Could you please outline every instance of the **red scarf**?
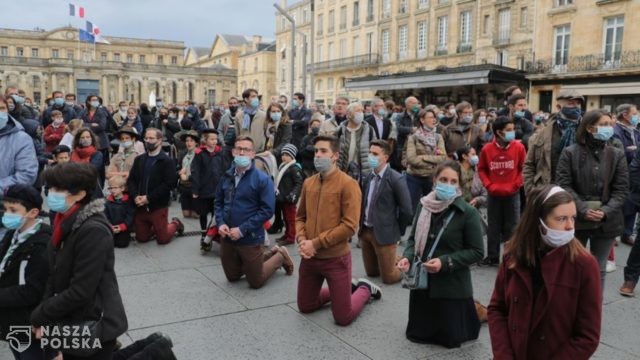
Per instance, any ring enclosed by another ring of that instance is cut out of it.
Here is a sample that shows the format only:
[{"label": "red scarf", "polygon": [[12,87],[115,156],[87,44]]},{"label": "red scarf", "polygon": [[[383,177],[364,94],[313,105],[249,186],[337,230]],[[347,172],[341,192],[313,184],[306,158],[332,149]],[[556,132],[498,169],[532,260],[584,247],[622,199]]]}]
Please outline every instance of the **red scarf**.
[{"label": "red scarf", "polygon": [[92,157],[97,151],[96,147],[92,145],[87,147],[77,147],[73,149],[71,156],[71,161],[78,163],[89,163]]},{"label": "red scarf", "polygon": [[52,237],[52,243],[55,249],[59,248],[63,236],[62,223],[66,220],[72,215],[81,207],[81,203],[76,203],[69,209],[64,213],[56,213],[54,221],[54,231]]}]

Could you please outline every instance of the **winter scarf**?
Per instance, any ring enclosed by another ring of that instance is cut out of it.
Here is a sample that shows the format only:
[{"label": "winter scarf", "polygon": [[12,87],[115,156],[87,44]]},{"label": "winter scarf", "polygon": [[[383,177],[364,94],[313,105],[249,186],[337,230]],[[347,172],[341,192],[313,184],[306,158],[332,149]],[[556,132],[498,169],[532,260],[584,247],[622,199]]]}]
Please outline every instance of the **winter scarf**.
[{"label": "winter scarf", "polygon": [[447,209],[458,197],[462,195],[460,189],[458,189],[455,197],[447,201],[436,200],[435,190],[420,199],[422,207],[416,226],[415,235],[415,250],[418,257],[422,257],[427,241],[430,229],[432,213],[440,213]]},{"label": "winter scarf", "polygon": [[256,113],[258,109],[254,108],[250,106],[245,106],[243,112],[244,117],[243,119],[242,130],[246,130],[250,129],[251,123],[251,119]]},{"label": "winter scarf", "polygon": [[92,157],[97,151],[96,147],[92,145],[87,147],[77,147],[73,149],[70,161],[78,163],[90,163]]}]

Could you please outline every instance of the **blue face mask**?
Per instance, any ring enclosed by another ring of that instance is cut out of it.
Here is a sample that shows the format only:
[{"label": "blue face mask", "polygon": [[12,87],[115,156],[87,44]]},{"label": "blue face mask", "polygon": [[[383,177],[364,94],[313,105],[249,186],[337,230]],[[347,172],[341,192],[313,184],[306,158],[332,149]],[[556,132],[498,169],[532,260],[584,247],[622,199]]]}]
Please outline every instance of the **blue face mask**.
[{"label": "blue face mask", "polygon": [[251,164],[251,160],[249,157],[241,155],[234,157],[234,163],[236,166],[237,167],[241,168],[245,168],[249,166]]},{"label": "blue face mask", "polygon": [[25,98],[20,96],[16,94],[15,93],[12,97],[16,103],[20,105],[24,103],[25,99]]},{"label": "blue face mask", "polygon": [[273,112],[271,113],[270,114],[271,120],[273,120],[275,122],[279,122],[281,120],[282,114],[281,112]]},{"label": "blue face mask", "polygon": [[63,106],[64,104],[64,99],[62,98],[55,98],[54,101],[54,105],[59,106]]},{"label": "blue face mask", "polygon": [[2,218],[2,223],[6,229],[14,230],[18,229],[24,224],[25,220],[23,217],[18,214],[9,213],[5,213],[3,217]]},{"label": "blue face mask", "polygon": [[91,101],[90,103],[91,107],[95,109],[99,107],[100,105],[99,101]]},{"label": "blue face mask", "polygon": [[603,141],[607,141],[613,136],[614,132],[614,131],[613,127],[609,126],[598,126],[597,128],[597,132],[593,135],[594,139]]},{"label": "blue face mask", "polygon": [[66,212],[69,208],[66,202],[66,194],[50,191],[47,197],[47,203],[50,210],[60,213]]},{"label": "blue face mask", "polygon": [[479,162],[479,157],[476,155],[474,155],[470,157],[469,161],[472,166],[476,166]]},{"label": "blue face mask", "polygon": [[439,200],[443,201],[447,201],[452,199],[456,196],[457,192],[457,188],[456,186],[440,182],[438,182],[435,189],[436,193],[436,198]]},{"label": "blue face mask", "polygon": [[563,107],[561,110],[562,116],[563,114],[565,118],[576,120],[574,119],[578,119],[582,116],[581,109],[578,107]]},{"label": "blue face mask", "polygon": [[414,105],[412,108],[412,112],[415,114],[417,114],[420,110],[420,106],[418,105]]},{"label": "blue face mask", "polygon": [[371,154],[368,155],[368,160],[369,164],[372,169],[377,169],[380,164],[379,158]]},{"label": "blue face mask", "polygon": [[378,110],[378,115],[384,117],[386,114],[386,112],[384,108],[382,108]]},{"label": "blue face mask", "polygon": [[0,129],[2,129],[7,125],[9,117],[8,114],[8,112],[0,112]]},{"label": "blue face mask", "polygon": [[250,103],[250,106],[255,109],[259,107],[260,102],[258,98],[256,97],[257,98],[253,98]]},{"label": "blue face mask", "polygon": [[507,131],[506,133],[505,131],[504,139],[506,142],[510,142],[514,140],[515,140],[515,131]]},{"label": "blue face mask", "polygon": [[514,114],[515,117],[518,118],[524,118],[525,116],[525,112],[523,111],[516,111]]},{"label": "blue face mask", "polygon": [[636,127],[640,121],[640,119],[639,115],[632,115],[630,122],[632,126]]},{"label": "blue face mask", "polygon": [[445,115],[441,113],[437,115],[437,119],[440,120],[444,119],[445,117]]},{"label": "blue face mask", "polygon": [[298,108],[299,106],[299,101],[294,99],[292,102],[292,106],[295,108]]}]

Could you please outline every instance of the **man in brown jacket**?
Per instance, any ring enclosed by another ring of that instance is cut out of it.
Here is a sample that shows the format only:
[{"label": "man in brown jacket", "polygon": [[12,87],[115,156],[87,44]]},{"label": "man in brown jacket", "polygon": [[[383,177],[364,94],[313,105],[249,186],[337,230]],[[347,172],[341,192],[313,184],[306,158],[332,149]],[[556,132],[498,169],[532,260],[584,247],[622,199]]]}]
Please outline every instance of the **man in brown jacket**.
[{"label": "man in brown jacket", "polygon": [[[297,242],[302,259],[300,264],[297,301],[300,312],[305,313],[313,312],[330,301],[334,318],[337,324],[344,326],[349,325],[358,315],[370,299],[380,299],[382,294],[378,286],[365,279],[351,280],[352,261],[349,240],[356,232],[360,219],[362,194],[358,182],[337,168],[336,163],[339,156],[339,146],[338,139],[332,136],[317,136],[314,141],[315,153],[314,164],[318,173],[305,181],[302,190],[296,220]],[[329,288],[321,288],[325,278]]]}]

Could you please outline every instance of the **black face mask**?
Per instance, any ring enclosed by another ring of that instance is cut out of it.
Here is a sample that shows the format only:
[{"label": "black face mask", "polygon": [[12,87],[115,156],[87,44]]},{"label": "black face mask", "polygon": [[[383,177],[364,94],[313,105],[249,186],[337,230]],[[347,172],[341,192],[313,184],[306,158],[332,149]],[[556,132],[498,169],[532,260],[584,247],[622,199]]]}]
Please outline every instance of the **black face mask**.
[{"label": "black face mask", "polygon": [[319,133],[319,131],[320,129],[316,127],[311,129],[311,134],[314,135],[318,135]]},{"label": "black face mask", "polygon": [[146,151],[148,152],[152,152],[156,150],[158,148],[159,144],[157,143],[152,143],[146,142],[144,143]]},{"label": "black face mask", "polygon": [[160,113],[159,118],[163,120],[168,118],[168,115],[166,114],[161,114]]},{"label": "black face mask", "polygon": [[235,115],[236,111],[237,113],[238,107],[239,106],[229,106],[230,113],[234,115]]}]

